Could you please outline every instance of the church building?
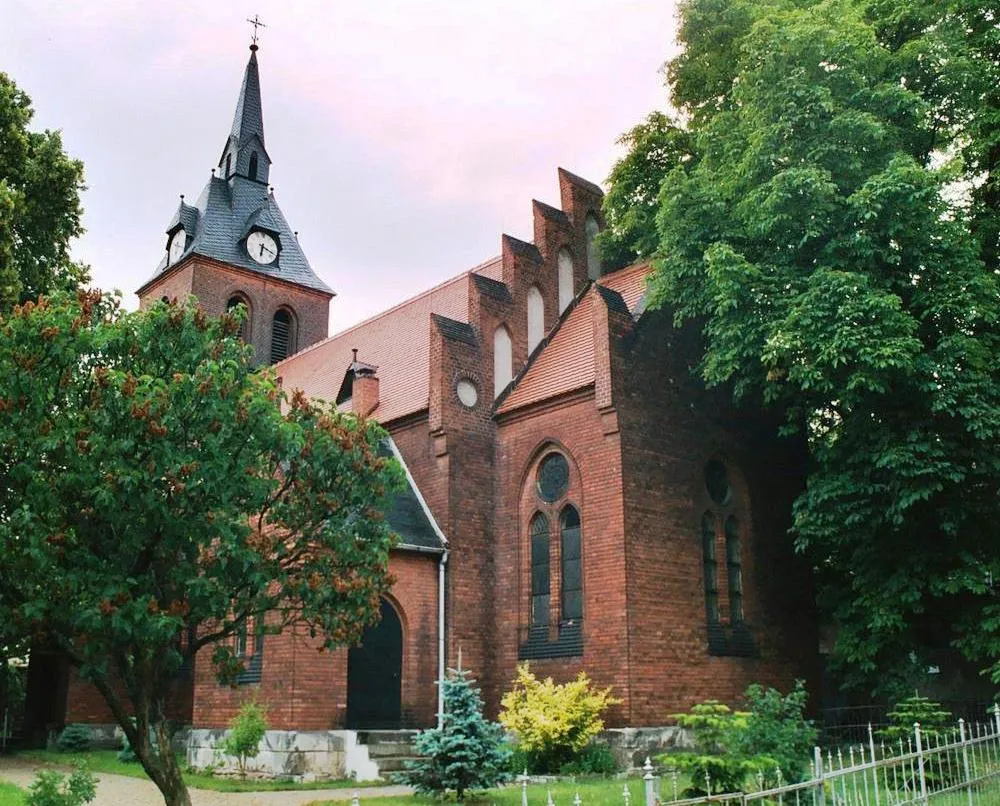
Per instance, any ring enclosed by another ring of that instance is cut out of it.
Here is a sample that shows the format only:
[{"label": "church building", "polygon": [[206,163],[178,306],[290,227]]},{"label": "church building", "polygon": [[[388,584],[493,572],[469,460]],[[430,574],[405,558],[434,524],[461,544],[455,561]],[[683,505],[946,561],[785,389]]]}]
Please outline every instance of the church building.
[{"label": "church building", "polygon": [[[247,669],[234,688],[217,684],[207,651],[198,657],[175,716],[192,726],[192,757],[197,757],[196,736],[223,729],[249,695],[267,705],[270,727],[289,736],[432,726],[439,710],[437,678],[457,662],[474,673],[492,715],[523,660],[538,674],[566,681],[582,670],[621,701],[606,717],[609,727],[659,726],[672,715],[710,697],[733,704],[752,681],[789,689],[797,677],[817,682],[816,631],[808,569],[792,551],[787,513],[802,484],[803,457],[795,446],[775,440],[775,421],[758,412],[735,409],[727,392],[706,389],[693,372],[700,351],[696,329],[675,329],[670,312],[648,307],[646,262],[605,272],[594,240],[603,225],[600,187],[565,170],[557,170],[558,207],[532,200],[533,241],[501,235],[498,255],[330,338],[327,316],[339,267],[312,268],[270,188],[272,159],[266,148],[257,48],[254,44],[218,165],[195,203],[181,200],[164,233],[162,261],[138,292],[142,304],[194,295],[209,315],[243,304],[248,311],[242,334],[261,364],[273,364],[283,386],[379,422],[389,435],[384,447],[405,466],[408,484],[388,515],[400,539],[389,566],[396,582],[381,606],[382,619],[356,648],[320,654],[306,633],[239,638]],[[71,679],[66,701],[65,722],[112,722],[98,697]]]}]

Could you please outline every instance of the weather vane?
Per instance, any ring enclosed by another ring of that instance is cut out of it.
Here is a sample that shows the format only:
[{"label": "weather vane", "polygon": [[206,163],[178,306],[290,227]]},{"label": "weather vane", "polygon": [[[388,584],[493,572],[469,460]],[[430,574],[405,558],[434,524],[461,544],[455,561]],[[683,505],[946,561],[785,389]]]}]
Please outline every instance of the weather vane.
[{"label": "weather vane", "polygon": [[258,36],[259,32],[258,29],[262,27],[268,27],[259,19],[259,15],[255,15],[254,19],[247,18],[247,21],[253,26],[254,30],[252,37],[252,48],[257,50]]}]

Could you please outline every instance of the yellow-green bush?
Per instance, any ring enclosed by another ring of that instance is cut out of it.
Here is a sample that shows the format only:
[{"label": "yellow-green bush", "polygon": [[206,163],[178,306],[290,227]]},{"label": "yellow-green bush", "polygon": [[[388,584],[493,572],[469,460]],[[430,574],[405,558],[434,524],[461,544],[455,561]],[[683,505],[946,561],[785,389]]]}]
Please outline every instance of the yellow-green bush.
[{"label": "yellow-green bush", "polygon": [[499,720],[505,728],[516,735],[519,750],[526,756],[534,772],[558,772],[562,765],[574,760],[604,727],[602,715],[607,708],[622,701],[611,696],[611,688],[595,690],[585,672],[581,672],[574,681],[557,685],[551,677],[539,681],[526,664],[520,664],[511,690],[504,695]]}]

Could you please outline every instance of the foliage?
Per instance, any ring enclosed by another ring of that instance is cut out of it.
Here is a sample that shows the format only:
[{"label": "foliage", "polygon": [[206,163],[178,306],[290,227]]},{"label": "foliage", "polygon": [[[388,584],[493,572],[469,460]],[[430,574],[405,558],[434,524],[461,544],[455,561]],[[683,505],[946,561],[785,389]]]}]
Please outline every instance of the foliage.
[{"label": "foliage", "polygon": [[83,767],[79,765],[67,779],[63,774],[49,770],[39,771],[29,788],[29,793],[26,799],[26,806],[81,806],[92,801],[96,796],[97,781],[93,774]]},{"label": "foliage", "polygon": [[889,725],[878,732],[880,737],[891,744],[901,741],[905,743],[913,740],[915,723],[919,723],[922,735],[937,738],[953,728],[951,712],[943,709],[940,703],[914,693],[915,694],[898,702],[888,713]]},{"label": "foliage", "polygon": [[[188,802],[163,709],[176,674],[204,647],[222,681],[231,681],[243,664],[234,652],[235,636],[251,622],[272,633],[297,623],[331,648],[355,642],[378,614],[380,598],[391,584],[387,563],[394,538],[381,512],[400,474],[393,461],[377,455],[382,432],[375,426],[306,400],[300,392],[286,398],[270,372],[251,369],[251,349],[234,337],[239,323],[232,315],[211,320],[194,306],[159,303],[139,312],[124,313],[116,300],[93,291],[25,303],[0,322],[0,551],[9,574],[0,607],[0,620],[53,641],[101,692],[147,771],[170,804]],[[134,706],[135,725],[131,724],[123,693]]]},{"label": "foliage", "polygon": [[228,733],[220,748],[225,753],[236,758],[241,779],[246,778],[247,760],[258,756],[260,743],[268,728],[265,708],[253,700],[243,703],[238,713],[230,723]]},{"label": "foliage", "polygon": [[9,311],[13,305],[59,289],[74,289],[89,279],[87,268],[70,260],[68,246],[71,239],[82,233],[79,194],[84,189],[82,164],[64,154],[59,131],[32,132],[29,128],[34,112],[29,98],[8,75],[0,72],[0,312]]},{"label": "foliage", "polygon": [[92,732],[88,725],[80,724],[70,724],[63,729],[57,739],[56,746],[59,752],[65,753],[84,752],[90,749],[92,742]]},{"label": "foliage", "polygon": [[483,703],[478,689],[466,670],[449,670],[447,677],[440,683],[443,687],[444,713],[441,726],[420,732],[415,741],[415,749],[422,758],[408,764],[408,771],[399,777],[422,793],[442,794],[453,790],[460,802],[467,791],[493,787],[509,778],[508,765],[509,748],[504,744],[501,726],[485,720],[482,713]]},{"label": "foliage", "polygon": [[607,708],[622,701],[611,696],[611,688],[593,690],[589,679],[583,671],[574,680],[564,684],[556,684],[551,677],[539,681],[526,664],[519,664],[512,688],[502,697],[502,708],[499,719],[503,726],[516,735],[518,746],[530,760],[529,771],[555,773],[565,764],[574,760],[604,727],[602,715]]},{"label": "foliage", "polygon": [[[772,407],[785,417],[783,433],[808,445],[807,483],[792,512],[797,546],[812,558],[825,610],[839,626],[837,656],[849,685],[897,692],[914,669],[927,669],[927,650],[950,642],[1000,675],[1000,613],[992,580],[1000,578],[1000,547],[981,536],[994,533],[999,514],[994,482],[1000,467],[1000,402],[998,258],[1000,232],[1000,36],[993,3],[980,0],[687,0],[680,6],[680,55],[666,66],[676,117],[640,126],[629,153],[614,170],[605,209],[614,249],[644,256],[656,242],[655,302],[702,332],[703,354],[698,370],[708,385],[724,385],[741,404]],[[679,147],[668,160],[649,160],[650,129]],[[659,193],[654,232],[648,205]]]},{"label": "foliage", "polygon": [[740,791],[747,776],[773,768],[773,760],[766,757],[747,757],[740,752],[742,734],[746,731],[749,714],[745,712],[734,712],[727,706],[713,699],[693,706],[689,713],[673,715],[678,725],[691,733],[694,752],[664,754],[657,758],[658,764],[682,770],[690,777],[690,786],[684,790],[684,797],[695,797],[707,794],[735,792]]},{"label": "foliage", "polygon": [[605,743],[598,741],[592,741],[572,760],[563,764],[559,770],[559,775],[612,775],[618,772],[619,764],[610,747]]},{"label": "foliage", "polygon": [[[803,681],[797,680],[792,691],[785,695],[775,689],[755,684],[750,685],[744,695],[748,711],[745,727],[740,731],[736,745],[738,751],[746,757],[762,756],[774,761],[784,782],[799,782],[809,775],[809,762],[819,734],[813,723],[804,717],[808,694]],[[763,771],[769,782],[777,784],[776,776],[772,767]]]}]

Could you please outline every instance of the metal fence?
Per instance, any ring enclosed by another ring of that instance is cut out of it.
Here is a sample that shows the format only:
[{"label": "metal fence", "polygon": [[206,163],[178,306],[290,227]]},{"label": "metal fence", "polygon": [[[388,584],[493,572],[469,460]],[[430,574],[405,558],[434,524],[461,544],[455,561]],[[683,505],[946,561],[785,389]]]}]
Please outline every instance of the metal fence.
[{"label": "metal fence", "polygon": [[[698,806],[702,804],[719,804],[725,806],[902,806],[909,804],[944,806],[968,806],[1000,803],[1000,708],[994,707],[991,720],[980,722],[959,720],[953,729],[925,731],[915,722],[911,736],[891,741],[877,739],[871,724],[867,729],[867,741],[826,750],[815,747],[810,780],[764,789],[761,776],[759,791],[744,793],[723,793],[684,800],[676,800],[677,774],[672,775],[673,792],[663,792],[665,779],[659,780],[660,795],[673,794],[674,799],[656,798],[655,787],[647,786],[646,806],[654,806],[658,803],[673,806]],[[653,774],[647,758],[646,780]],[[705,789],[712,792],[711,780],[706,778]]]}]

